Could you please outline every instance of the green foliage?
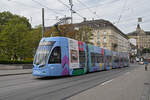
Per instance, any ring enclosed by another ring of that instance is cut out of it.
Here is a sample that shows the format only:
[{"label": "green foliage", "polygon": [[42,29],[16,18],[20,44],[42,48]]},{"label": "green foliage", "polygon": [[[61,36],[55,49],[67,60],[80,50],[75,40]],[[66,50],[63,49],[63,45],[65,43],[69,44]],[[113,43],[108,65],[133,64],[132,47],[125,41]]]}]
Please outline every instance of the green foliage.
[{"label": "green foliage", "polygon": [[0,60],[0,64],[32,64],[34,62],[32,60],[28,61],[18,61],[6,60]]},{"label": "green foliage", "polygon": [[19,22],[20,24],[20,21],[26,25],[27,27],[31,29],[31,25],[28,20],[29,19],[24,18],[26,17],[21,17],[17,15],[13,15],[12,13],[8,12],[4,12],[0,13],[0,32],[1,32],[7,23],[16,19],[17,19],[19,20],[14,22],[17,23]]},{"label": "green foliage", "polygon": [[92,44],[91,41],[93,38],[92,28],[85,26],[80,28],[79,27],[79,31],[77,33],[76,39],[82,41],[83,41],[89,44]]},{"label": "green foliage", "polygon": [[150,53],[150,48],[144,48],[142,51],[142,53]]},{"label": "green foliage", "polygon": [[31,25],[28,20],[24,17],[21,17],[17,15],[14,15],[9,12],[2,12],[4,13],[0,13],[0,60],[9,60],[18,61],[22,61],[26,58],[33,58],[35,51],[41,38],[41,29],[40,27],[34,28],[36,29],[31,29]]},{"label": "green foliage", "polygon": [[33,57],[39,44],[41,37],[42,39],[42,33],[41,35],[42,31],[40,30],[42,30],[40,26],[36,27],[36,28],[29,31],[28,35],[26,35],[26,41],[27,41],[25,46],[26,48],[26,54],[27,56],[25,57],[32,58]]},{"label": "green foliage", "polygon": [[[59,25],[59,29],[61,33],[61,36],[66,37],[72,38],[77,40],[87,42],[85,43],[90,43],[91,44],[90,40],[94,39],[93,38],[92,29],[90,27],[84,26],[79,28],[79,30],[75,30],[75,28],[73,24],[66,24],[64,25]],[[55,27],[51,27],[51,29],[46,31],[45,37],[46,36],[47,37],[56,36],[60,36],[60,35],[56,29]]]},{"label": "green foliage", "polygon": [[[26,58],[30,58],[31,59],[33,58],[37,48],[40,40],[42,36],[41,31],[41,26],[39,26],[33,29],[32,30],[31,25],[29,22],[27,18],[21,16],[15,15],[9,12],[4,12],[0,13],[0,61],[4,63],[11,62],[15,63],[16,62],[24,62]],[[80,30],[75,30],[75,29],[74,25],[70,24],[65,24],[67,25],[59,25],[59,30],[60,28],[61,35],[59,33],[56,29],[56,27],[52,27],[50,30],[46,31],[45,37],[55,36],[62,36],[72,38],[77,40],[87,42],[85,43],[90,43],[90,39],[91,41],[93,36],[92,31],[92,29],[88,27],[82,27],[78,29]]]}]

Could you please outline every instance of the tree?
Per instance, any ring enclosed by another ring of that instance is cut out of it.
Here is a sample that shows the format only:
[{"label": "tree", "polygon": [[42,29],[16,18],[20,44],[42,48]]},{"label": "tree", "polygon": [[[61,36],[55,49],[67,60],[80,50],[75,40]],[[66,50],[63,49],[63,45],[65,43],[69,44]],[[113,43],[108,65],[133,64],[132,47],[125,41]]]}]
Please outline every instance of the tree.
[{"label": "tree", "polygon": [[26,38],[25,38],[28,33],[31,29],[31,26],[27,19],[25,17],[21,17],[17,15],[14,15],[8,12],[2,12],[4,13],[0,13],[0,20],[1,24],[0,22],[1,27],[0,28],[1,28],[0,33],[0,39],[1,43],[0,45],[1,49],[0,51],[0,55],[6,55],[3,57],[6,57],[8,59],[12,59],[16,60],[22,58],[24,58],[26,50],[25,46],[26,42]]},{"label": "tree", "polygon": [[144,48],[143,50],[142,48],[142,53],[150,53],[150,48]]},{"label": "tree", "polygon": [[27,27],[31,29],[31,25],[28,20],[29,19],[24,18],[26,17],[21,17],[17,15],[13,15],[12,13],[8,12],[4,12],[0,13],[0,33],[2,31],[3,27],[5,27],[6,24],[14,18],[18,18],[22,20],[23,23],[27,25]]},{"label": "tree", "polygon": [[26,54],[27,52],[26,57],[33,58],[34,55],[38,46],[42,36],[41,32],[42,33],[41,29],[42,30],[41,26],[37,26],[37,27],[31,30],[30,31],[28,34],[27,36],[26,34],[26,42],[25,46],[27,51],[26,50]]},{"label": "tree", "polygon": [[91,39],[92,41],[93,37],[92,28],[85,26],[81,27],[80,26],[78,33],[77,31],[77,35],[76,39],[82,41],[83,41],[89,44],[92,44]]},{"label": "tree", "polygon": [[[70,38],[73,38],[73,36],[75,36],[76,30],[74,30],[74,27],[73,24],[64,24],[64,25],[58,25],[58,30],[57,29],[55,26],[51,27],[49,30],[46,30],[45,36],[47,37],[53,36],[54,38],[56,36],[70,37]],[[58,30],[60,30],[58,31]],[[60,31],[60,33],[59,32]]]},{"label": "tree", "polygon": [[78,29],[80,30],[75,30],[75,26],[72,24],[65,24],[63,25],[59,25],[58,27],[61,33],[61,36],[59,33],[56,28],[57,27],[52,27],[48,30],[46,30],[45,36],[48,37],[54,36],[52,37],[56,36],[60,36],[72,38],[77,40],[86,42],[87,43],[92,43],[89,41],[93,39],[92,36],[93,38],[92,29],[88,27],[82,27]]}]

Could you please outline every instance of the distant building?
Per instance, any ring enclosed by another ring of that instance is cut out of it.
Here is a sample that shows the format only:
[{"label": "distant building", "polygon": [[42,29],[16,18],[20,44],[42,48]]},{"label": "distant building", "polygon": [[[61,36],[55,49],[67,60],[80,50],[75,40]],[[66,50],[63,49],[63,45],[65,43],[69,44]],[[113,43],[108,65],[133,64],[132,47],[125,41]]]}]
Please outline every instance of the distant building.
[{"label": "distant building", "polygon": [[130,38],[129,41],[132,45],[136,46],[136,39],[132,38]]},{"label": "distant building", "polygon": [[[128,36],[123,33],[123,32],[110,22],[106,20],[101,19],[99,20],[93,20],[95,19],[88,21],[86,21],[86,18],[84,21],[80,23],[76,23],[74,24],[75,28],[80,29],[78,28],[86,26],[92,28],[93,38],[94,39],[90,41],[95,45],[96,46],[97,46],[107,49],[114,51],[121,52],[129,52],[131,48],[130,47],[130,43],[128,39],[129,39]],[[46,30],[48,30],[52,27],[46,27]]]},{"label": "distant building", "polygon": [[74,25],[78,27],[87,26],[92,28],[92,31],[94,35],[93,40],[90,41],[95,45],[98,46],[111,50],[119,52],[129,52],[130,48],[130,43],[129,43],[127,35],[126,35],[120,30],[110,22],[106,20],[101,19],[99,20],[95,20],[85,21]]},{"label": "distant building", "polygon": [[136,31],[129,33],[128,32],[128,37],[131,38],[132,38],[136,39],[137,49],[141,49],[142,50],[144,48],[150,48],[150,31],[146,31],[142,30],[139,24],[138,23],[136,30]]}]

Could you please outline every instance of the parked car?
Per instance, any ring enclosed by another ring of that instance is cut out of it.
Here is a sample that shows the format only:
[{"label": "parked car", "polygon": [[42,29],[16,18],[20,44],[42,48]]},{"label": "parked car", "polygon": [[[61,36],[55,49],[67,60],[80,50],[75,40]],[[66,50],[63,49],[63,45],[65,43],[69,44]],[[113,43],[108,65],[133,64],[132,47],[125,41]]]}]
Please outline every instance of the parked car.
[{"label": "parked car", "polygon": [[143,65],[145,63],[143,61],[139,61],[139,64]]}]

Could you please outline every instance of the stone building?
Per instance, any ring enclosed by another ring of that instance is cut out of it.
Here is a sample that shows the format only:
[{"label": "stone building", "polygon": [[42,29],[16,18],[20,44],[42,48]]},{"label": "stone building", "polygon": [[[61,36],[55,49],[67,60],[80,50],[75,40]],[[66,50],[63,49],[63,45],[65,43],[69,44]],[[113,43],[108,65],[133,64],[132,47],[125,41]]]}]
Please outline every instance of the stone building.
[{"label": "stone building", "polygon": [[101,20],[97,20],[85,21],[81,23],[76,24],[74,25],[78,27],[87,26],[92,28],[93,35],[94,33],[93,40],[91,40],[92,43],[97,46],[105,48],[111,50],[119,52],[129,52],[130,47],[130,43],[129,43],[127,35],[126,35],[120,30],[110,22],[106,20],[100,19]]},{"label": "stone building", "polygon": [[129,33],[128,32],[128,37],[131,38],[132,38],[136,39],[137,49],[141,49],[142,50],[144,48],[150,48],[150,31],[145,31],[142,29],[141,28],[139,24],[138,23],[136,30],[136,31]]}]

